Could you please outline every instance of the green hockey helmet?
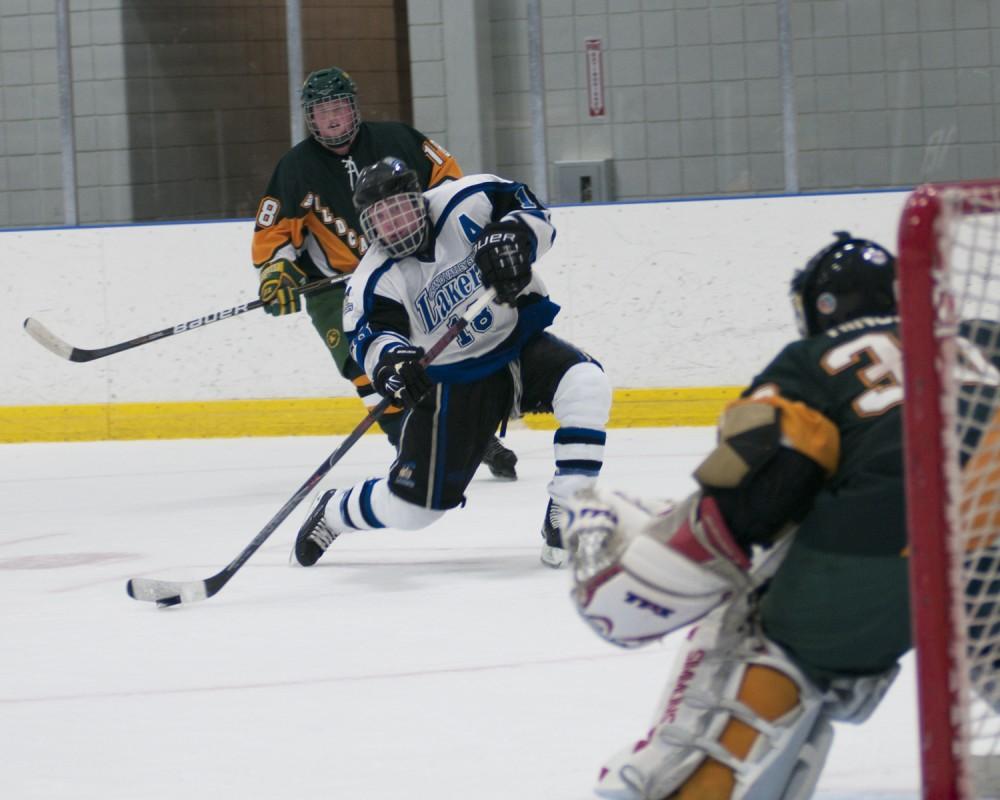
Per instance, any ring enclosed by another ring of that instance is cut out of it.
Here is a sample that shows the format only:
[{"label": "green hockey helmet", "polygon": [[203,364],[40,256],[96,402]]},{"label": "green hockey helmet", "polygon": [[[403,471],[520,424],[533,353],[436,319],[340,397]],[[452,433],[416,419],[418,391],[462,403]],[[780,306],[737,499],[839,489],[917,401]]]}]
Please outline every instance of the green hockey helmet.
[{"label": "green hockey helmet", "polygon": [[796,271],[791,282],[791,295],[799,331],[802,336],[813,336],[843,323],[863,316],[892,315],[897,313],[895,286],[895,258],[887,249],[873,241],[854,237],[846,231],[836,231],[836,240],[813,256],[804,268]]},{"label": "green hockey helmet", "polygon": [[329,148],[342,147],[351,143],[356,135],[361,120],[357,99],[357,87],[348,73],[336,67],[330,67],[312,72],[306,79],[301,90],[301,102],[306,123],[311,135],[319,142]]}]

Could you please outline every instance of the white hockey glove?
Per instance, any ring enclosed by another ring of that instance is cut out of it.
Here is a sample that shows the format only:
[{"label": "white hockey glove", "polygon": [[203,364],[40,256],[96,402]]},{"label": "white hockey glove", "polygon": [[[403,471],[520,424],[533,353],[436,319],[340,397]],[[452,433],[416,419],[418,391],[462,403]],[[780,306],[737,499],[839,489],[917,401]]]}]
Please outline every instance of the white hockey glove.
[{"label": "white hockey glove", "polygon": [[619,646],[634,647],[659,638],[698,619],[739,591],[748,591],[751,585],[747,571],[751,562],[732,537],[715,502],[697,492],[676,507],[668,503],[641,501],[616,492],[584,491],[566,506],[564,540],[570,555],[574,585],[571,596],[581,616],[603,638]]}]

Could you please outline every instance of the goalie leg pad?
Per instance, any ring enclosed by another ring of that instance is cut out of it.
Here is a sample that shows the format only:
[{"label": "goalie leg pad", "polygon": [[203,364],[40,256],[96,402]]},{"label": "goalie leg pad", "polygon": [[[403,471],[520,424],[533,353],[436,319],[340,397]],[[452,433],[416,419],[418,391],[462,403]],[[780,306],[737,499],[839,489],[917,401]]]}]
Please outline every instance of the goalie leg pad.
[{"label": "goalie leg pad", "polygon": [[828,688],[824,714],[831,720],[856,724],[860,724],[866,721],[878,706],[900,672],[901,666],[897,663],[887,671],[873,675],[850,677],[841,677],[833,679]]},{"label": "goalie leg pad", "polygon": [[657,708],[654,724],[645,738],[614,757],[602,771],[596,789],[598,796],[615,800],[663,800],[668,797],[689,800],[728,798],[732,800],[805,800],[814,787],[832,741],[832,728],[823,714],[823,696],[777,646],[754,632],[746,619],[746,604],[739,603],[716,610],[693,632]]}]

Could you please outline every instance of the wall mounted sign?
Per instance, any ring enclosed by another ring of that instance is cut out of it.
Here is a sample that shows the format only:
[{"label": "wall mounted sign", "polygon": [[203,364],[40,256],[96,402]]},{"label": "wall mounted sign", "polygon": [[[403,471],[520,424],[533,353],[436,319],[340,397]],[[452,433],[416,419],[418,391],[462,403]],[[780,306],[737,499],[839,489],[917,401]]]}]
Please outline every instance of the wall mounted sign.
[{"label": "wall mounted sign", "polygon": [[602,43],[601,38],[586,38],[585,43],[585,49],[587,60],[587,70],[589,115],[592,117],[605,116],[605,104],[603,78]]}]

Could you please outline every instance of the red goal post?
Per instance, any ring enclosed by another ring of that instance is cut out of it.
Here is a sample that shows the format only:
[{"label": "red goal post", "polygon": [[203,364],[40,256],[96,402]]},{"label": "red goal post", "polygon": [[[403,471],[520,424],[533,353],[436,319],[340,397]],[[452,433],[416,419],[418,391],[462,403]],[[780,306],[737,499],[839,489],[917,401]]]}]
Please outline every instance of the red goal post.
[{"label": "red goal post", "polygon": [[899,299],[905,387],[904,428],[912,626],[916,650],[923,797],[936,800],[1000,797],[1000,694],[993,678],[1000,660],[1000,541],[1000,419],[997,415],[1000,355],[1000,180],[922,186],[908,197],[900,222],[898,247]]}]

